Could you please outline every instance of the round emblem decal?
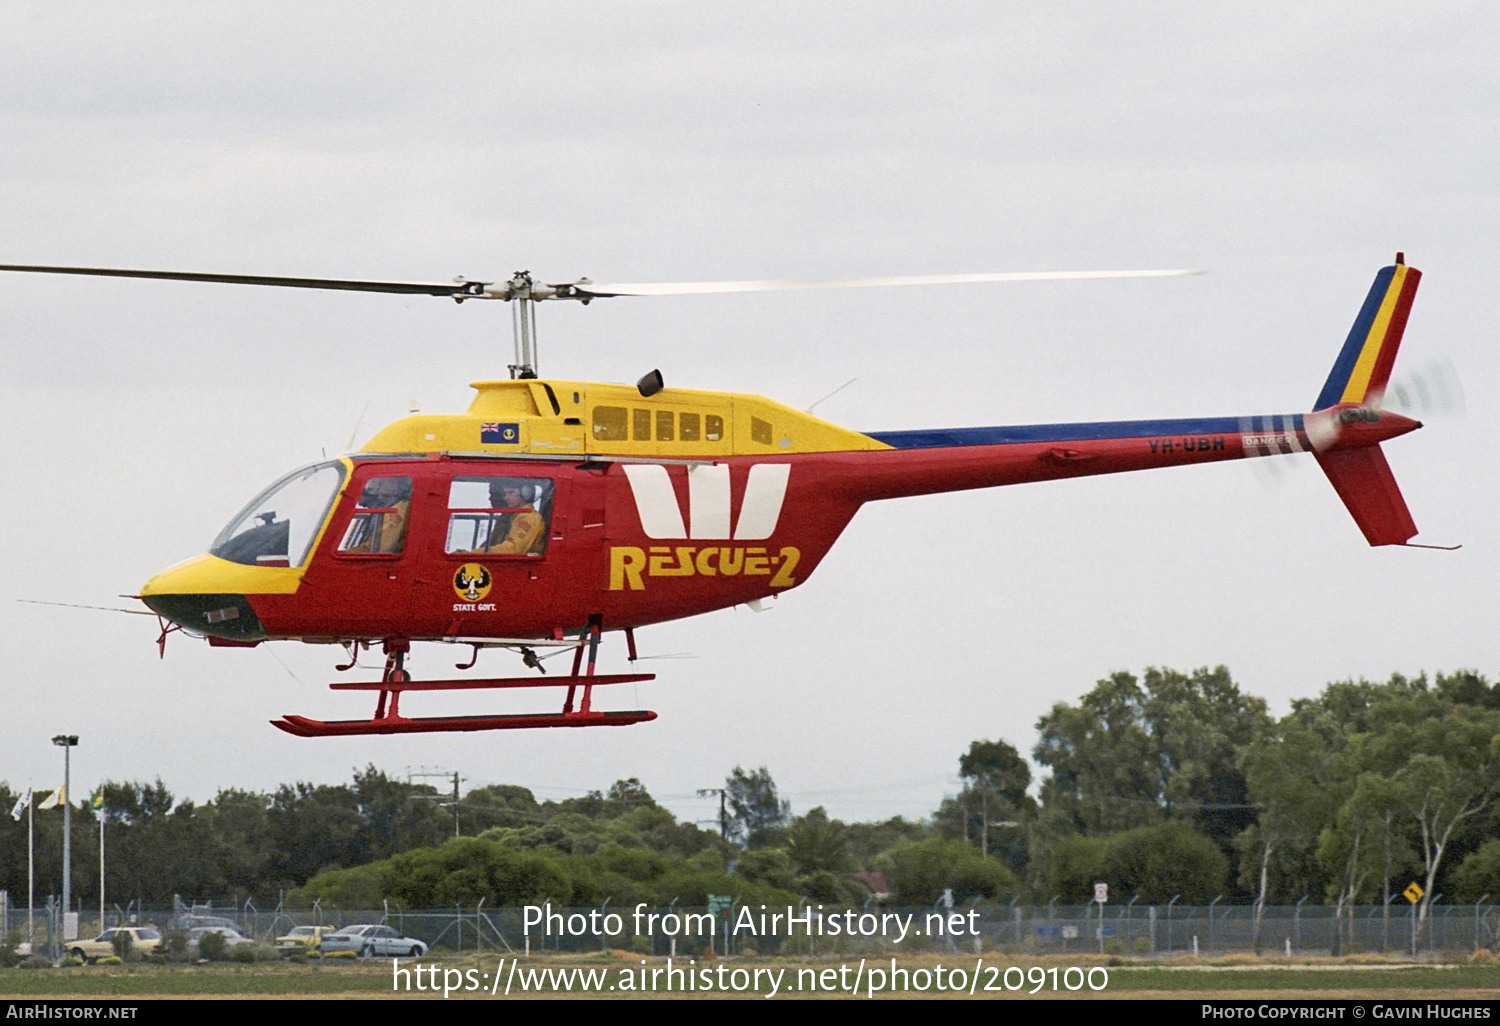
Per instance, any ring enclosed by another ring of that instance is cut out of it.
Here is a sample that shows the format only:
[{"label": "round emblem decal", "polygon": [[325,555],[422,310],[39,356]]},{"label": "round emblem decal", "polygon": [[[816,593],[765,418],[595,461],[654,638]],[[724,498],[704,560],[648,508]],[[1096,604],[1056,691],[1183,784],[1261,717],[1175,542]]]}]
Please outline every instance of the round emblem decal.
[{"label": "round emblem decal", "polygon": [[485,598],[492,586],[492,576],[486,568],[476,563],[467,563],[458,568],[453,579],[453,588],[460,598],[470,602],[476,602]]}]

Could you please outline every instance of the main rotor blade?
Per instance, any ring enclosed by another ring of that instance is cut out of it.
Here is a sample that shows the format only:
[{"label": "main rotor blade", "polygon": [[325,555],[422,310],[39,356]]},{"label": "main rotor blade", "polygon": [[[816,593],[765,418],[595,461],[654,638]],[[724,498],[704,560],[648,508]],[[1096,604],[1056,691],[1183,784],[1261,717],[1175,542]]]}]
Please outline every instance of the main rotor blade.
[{"label": "main rotor blade", "polygon": [[561,288],[568,288],[580,295],[567,298],[629,296],[650,296],[778,291],[814,289],[928,285],[972,283],[1163,277],[1195,275],[1206,272],[1191,269],[1133,270],[1004,272],[937,275],[817,279],[602,284],[584,280]]},{"label": "main rotor blade", "polygon": [[464,280],[448,283],[415,283],[229,274],[106,268],[30,265],[0,265],[0,271],[189,281],[335,290],[427,295],[458,298],[482,298],[484,283]]}]

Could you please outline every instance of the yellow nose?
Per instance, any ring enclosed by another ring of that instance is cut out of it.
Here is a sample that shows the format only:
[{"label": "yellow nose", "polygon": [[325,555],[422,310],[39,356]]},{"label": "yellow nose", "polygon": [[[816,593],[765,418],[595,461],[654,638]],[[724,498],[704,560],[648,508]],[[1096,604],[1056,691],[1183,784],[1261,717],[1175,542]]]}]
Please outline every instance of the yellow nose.
[{"label": "yellow nose", "polygon": [[255,595],[289,595],[297,590],[302,576],[301,568],[253,566],[231,562],[208,554],[202,554],[168,568],[150,578],[140,590],[139,596],[152,611],[194,633],[239,640],[257,640],[267,636],[252,604]]}]

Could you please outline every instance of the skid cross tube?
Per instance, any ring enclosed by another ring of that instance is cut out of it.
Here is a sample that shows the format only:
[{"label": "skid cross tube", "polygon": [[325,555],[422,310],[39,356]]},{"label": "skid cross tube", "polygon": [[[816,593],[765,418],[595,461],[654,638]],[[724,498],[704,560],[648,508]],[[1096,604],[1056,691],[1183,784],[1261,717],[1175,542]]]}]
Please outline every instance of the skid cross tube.
[{"label": "skid cross tube", "polygon": [[[271,723],[283,731],[304,737],[532,728],[545,727],[619,726],[654,720],[658,714],[650,710],[594,711],[587,704],[592,687],[655,680],[655,674],[631,673],[548,679],[531,677],[426,681],[394,680],[375,682],[340,682],[329,685],[333,691],[378,691],[379,697],[375,716],[367,720],[323,721],[289,714]],[[585,705],[576,711],[566,708],[561,713],[539,714],[507,714],[460,717],[403,717],[399,712],[399,697],[403,692],[554,687],[567,687],[570,692],[581,685],[585,690]]]},{"label": "skid cross tube", "polygon": [[[655,673],[600,674],[596,672],[603,616],[593,613],[576,642],[571,676],[556,678],[518,677],[413,681],[403,666],[411,644],[407,638],[386,639],[383,646],[386,658],[381,680],[374,682],[334,682],[329,689],[337,691],[375,691],[379,695],[372,719],[325,721],[289,714],[270,723],[283,731],[305,737],[559,727],[618,726],[654,720],[658,715],[651,710],[597,711],[592,708],[592,689],[597,686],[655,680]],[[459,717],[405,717],[399,711],[400,696],[405,692],[528,688],[567,687],[566,697],[560,713],[501,714]],[[636,656],[633,633],[627,631],[627,645],[632,661]],[[574,701],[581,686],[583,699],[575,711]]]},{"label": "skid cross tube", "polygon": [[655,679],[655,673],[629,673],[547,678],[533,677],[487,678],[390,682],[337,682],[329,685],[331,690],[344,691],[362,690],[395,692],[519,688],[574,687],[639,682]]}]

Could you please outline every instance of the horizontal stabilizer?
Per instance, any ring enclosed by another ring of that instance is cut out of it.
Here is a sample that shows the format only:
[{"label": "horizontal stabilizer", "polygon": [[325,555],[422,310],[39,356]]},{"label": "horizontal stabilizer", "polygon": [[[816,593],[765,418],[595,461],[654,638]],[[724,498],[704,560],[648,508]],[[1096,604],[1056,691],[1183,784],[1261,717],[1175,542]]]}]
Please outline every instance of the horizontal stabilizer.
[{"label": "horizontal stabilizer", "polygon": [[1418,532],[1380,446],[1373,446],[1316,453],[1315,457],[1371,546],[1403,545]]}]

